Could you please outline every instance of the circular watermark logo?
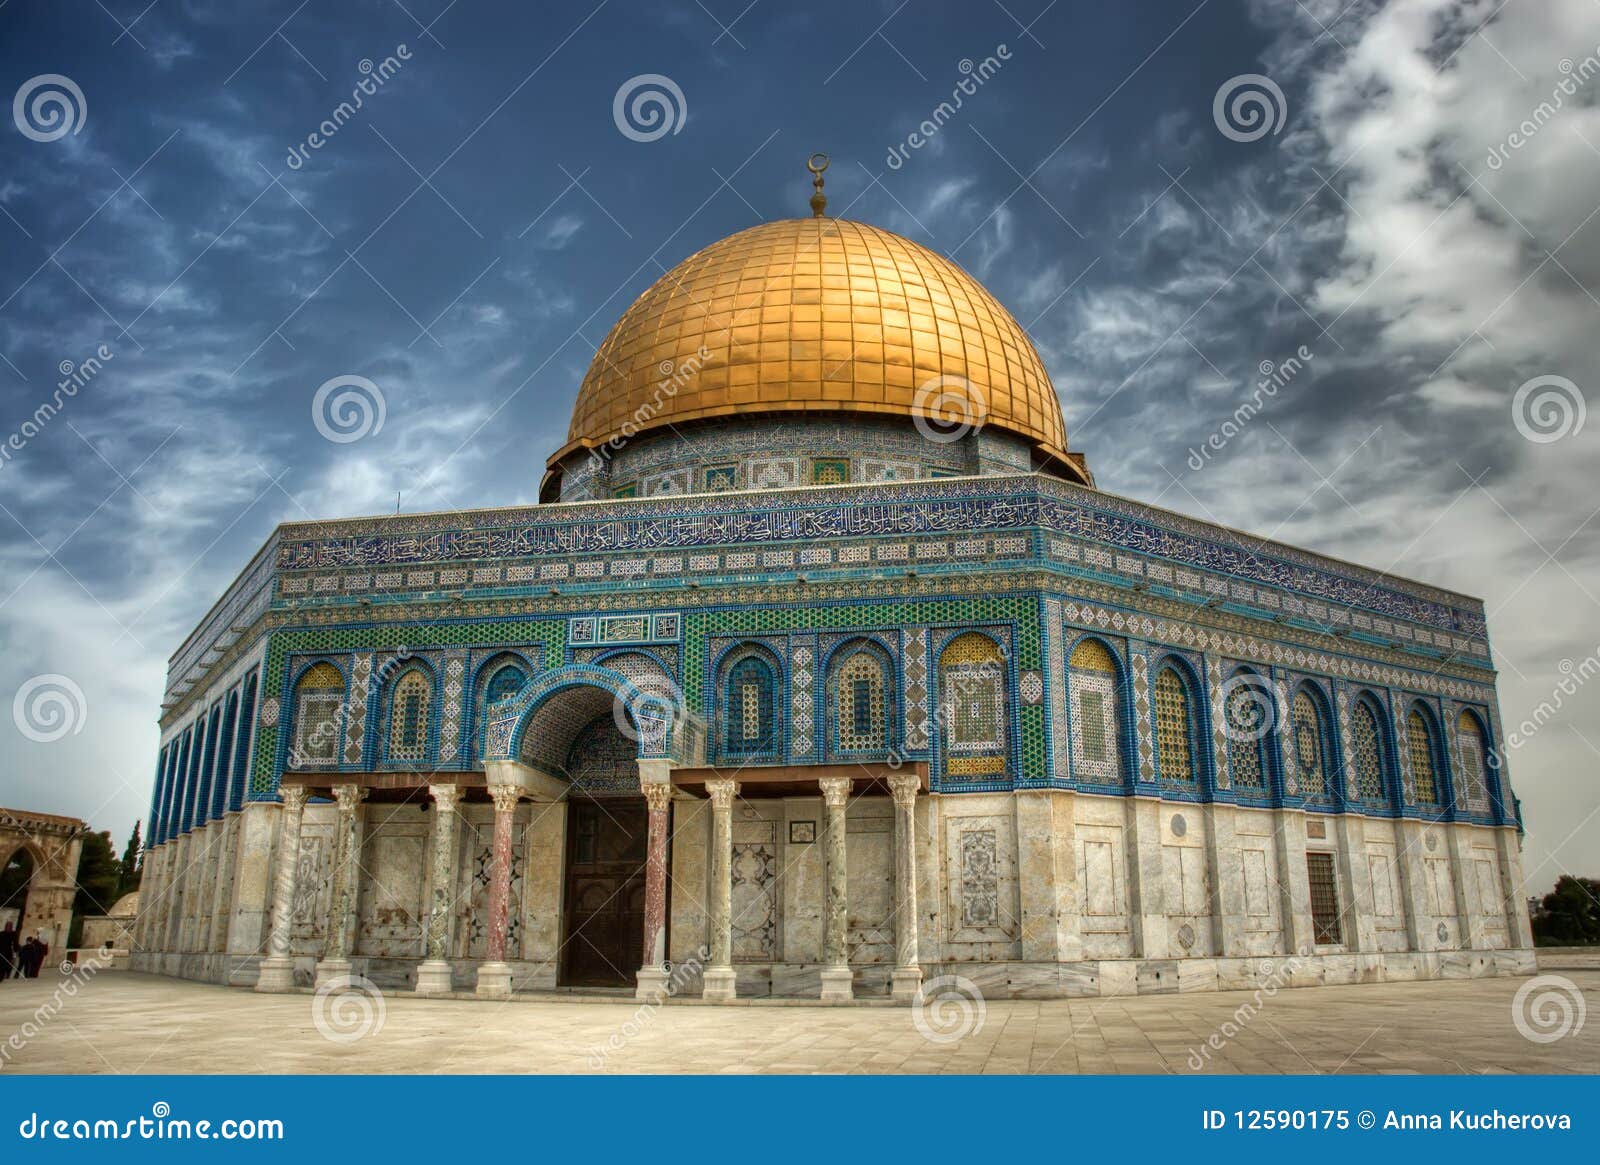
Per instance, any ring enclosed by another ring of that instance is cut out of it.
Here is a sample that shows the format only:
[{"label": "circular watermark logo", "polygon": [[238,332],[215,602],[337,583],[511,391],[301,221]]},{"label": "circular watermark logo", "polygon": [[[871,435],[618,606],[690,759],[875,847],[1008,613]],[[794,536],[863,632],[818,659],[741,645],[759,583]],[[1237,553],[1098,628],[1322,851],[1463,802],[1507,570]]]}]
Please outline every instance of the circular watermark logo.
[{"label": "circular watermark logo", "polygon": [[382,1031],[386,1017],[386,1003],[380,990],[368,978],[352,975],[341,975],[332,978],[317,987],[312,1002],[312,1019],[317,1031],[331,1043],[351,1044]]},{"label": "circular watermark logo", "polygon": [[686,702],[682,689],[667,675],[651,675],[634,679],[627,689],[618,693],[613,700],[613,718],[616,726],[625,738],[636,742],[663,743],[669,727],[679,724],[686,712]]},{"label": "circular watermark logo", "polygon": [[1249,73],[1237,75],[1227,80],[1216,92],[1213,103],[1213,119],[1219,131],[1230,140],[1243,143],[1254,142],[1270,134],[1275,135],[1281,131],[1287,116],[1286,99],[1280,87],[1269,77],[1263,74]]},{"label": "circular watermark logo", "polygon": [[1512,1002],[1512,1019],[1517,1031],[1526,1039],[1536,1044],[1550,1044],[1581,1031],[1586,1018],[1586,1004],[1581,989],[1571,980],[1560,975],[1546,974],[1529,979],[1517,991]]},{"label": "circular watermark logo", "polygon": [[1241,672],[1229,677],[1221,686],[1224,734],[1229,740],[1245,743],[1260,741],[1272,732],[1278,720],[1276,698],[1267,680],[1253,673]]},{"label": "circular watermark logo", "polygon": [[54,73],[37,75],[25,82],[16,92],[13,102],[13,119],[18,129],[23,135],[36,142],[50,142],[81,132],[87,113],[86,99],[78,85],[66,76]]},{"label": "circular watermark logo", "polygon": [[344,375],[327,380],[317,390],[312,403],[312,413],[314,424],[319,434],[329,441],[340,444],[351,443],[381,431],[386,415],[386,401],[380,388],[370,379],[355,375]]},{"label": "circular watermark logo", "polygon": [[61,674],[49,673],[31,677],[20,686],[13,700],[13,719],[20,733],[28,739],[40,743],[50,743],[81,732],[86,722],[87,704],[83,690],[72,678]]},{"label": "circular watermark logo", "polygon": [[653,142],[667,135],[679,133],[687,117],[687,104],[682,90],[671,78],[661,74],[638,74],[623,83],[616,92],[613,103],[613,119],[619,131],[634,142]]},{"label": "circular watermark logo", "polygon": [[938,1044],[956,1043],[981,1031],[986,1021],[986,1003],[980,989],[971,980],[959,975],[944,975],[930,980],[924,985],[921,997],[913,1007],[913,1022],[927,1041]]},{"label": "circular watermark logo", "polygon": [[988,417],[987,400],[982,390],[961,376],[941,375],[922,382],[913,398],[912,406],[914,426],[926,440],[941,444],[952,443],[982,428]]},{"label": "circular watermark logo", "polygon": [[1549,444],[1580,432],[1586,420],[1586,401],[1582,390],[1570,379],[1557,375],[1543,375],[1528,380],[1517,389],[1512,402],[1512,418],[1517,431],[1528,441],[1538,444]]}]

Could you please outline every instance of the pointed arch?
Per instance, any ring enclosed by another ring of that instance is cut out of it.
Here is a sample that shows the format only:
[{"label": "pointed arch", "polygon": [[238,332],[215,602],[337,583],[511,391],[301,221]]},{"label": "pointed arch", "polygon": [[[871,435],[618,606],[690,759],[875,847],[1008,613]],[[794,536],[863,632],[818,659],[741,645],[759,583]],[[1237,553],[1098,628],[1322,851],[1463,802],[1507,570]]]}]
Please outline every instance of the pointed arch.
[{"label": "pointed arch", "polygon": [[1413,701],[1407,711],[1405,721],[1405,745],[1411,773],[1413,795],[1417,804],[1426,807],[1442,807],[1448,803],[1447,777],[1441,747],[1441,736],[1433,709],[1421,701]]},{"label": "pointed arch", "polygon": [[1120,786],[1126,783],[1125,757],[1129,726],[1126,697],[1126,669],[1120,656],[1104,639],[1086,635],[1074,646],[1068,657],[1069,739],[1072,778],[1079,782]]},{"label": "pointed arch", "polygon": [[1285,747],[1292,752],[1301,794],[1307,801],[1329,803],[1337,801],[1335,750],[1331,711],[1326,695],[1316,683],[1308,680],[1297,684],[1291,701],[1289,733]]},{"label": "pointed arch", "polygon": [[388,763],[419,764],[429,760],[432,747],[437,700],[435,696],[435,678],[432,670],[419,661],[413,661],[389,684],[384,701],[385,714],[384,757]]},{"label": "pointed arch", "polygon": [[478,667],[474,680],[474,714],[472,720],[472,746],[469,755],[480,761],[485,753],[491,705],[513,698],[523,690],[534,674],[534,670],[524,656],[516,652],[500,652],[491,657]]},{"label": "pointed arch", "polygon": [[1275,692],[1268,678],[1250,667],[1237,667],[1222,685],[1223,732],[1231,787],[1246,796],[1265,797],[1271,795],[1273,783],[1269,746],[1277,721]]},{"label": "pointed arch", "polygon": [[1492,794],[1489,782],[1489,770],[1492,766],[1488,730],[1485,722],[1473,709],[1462,709],[1456,723],[1457,753],[1460,758],[1459,779],[1456,783],[1457,797],[1457,808],[1475,814],[1486,814],[1490,811]]},{"label": "pointed arch", "polygon": [[997,640],[977,630],[960,633],[949,640],[940,653],[938,671],[941,749],[945,776],[1003,776],[1007,772],[1010,749],[1010,721],[1005,654]]},{"label": "pointed arch", "polygon": [[1352,705],[1350,725],[1353,756],[1349,759],[1350,778],[1347,782],[1349,795],[1368,806],[1389,806],[1394,803],[1393,756],[1386,729],[1386,720],[1380,704],[1370,692],[1363,691],[1357,695]]},{"label": "pointed arch", "polygon": [[898,698],[892,657],[882,644],[871,638],[863,637],[845,641],[834,648],[826,658],[824,691],[828,752],[853,759],[885,755],[895,747]]},{"label": "pointed arch", "polygon": [[724,653],[719,662],[719,737],[722,753],[727,757],[749,762],[775,760],[781,758],[783,742],[781,727],[784,704],[781,666],[773,652],[762,643],[740,643]]},{"label": "pointed arch", "polygon": [[323,660],[309,664],[299,675],[293,687],[293,725],[288,761],[289,768],[325,767],[337,764],[339,743],[343,729],[346,683],[344,673],[332,662]]},{"label": "pointed arch", "polygon": [[1152,691],[1152,709],[1154,713],[1157,773],[1161,782],[1198,789],[1202,787],[1203,767],[1199,741],[1202,721],[1197,697],[1198,681],[1187,663],[1176,656],[1169,656],[1157,665]]}]

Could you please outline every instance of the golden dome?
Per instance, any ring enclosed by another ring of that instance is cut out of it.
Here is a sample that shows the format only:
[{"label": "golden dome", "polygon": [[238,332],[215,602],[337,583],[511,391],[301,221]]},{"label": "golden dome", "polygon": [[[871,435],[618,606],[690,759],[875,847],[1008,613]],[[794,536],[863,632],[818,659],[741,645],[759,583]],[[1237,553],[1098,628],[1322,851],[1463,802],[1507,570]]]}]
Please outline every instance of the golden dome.
[{"label": "golden dome", "polygon": [[769,222],[732,235],[689,257],[655,283],[626,311],[602,342],[580,388],[566,446],[551,459],[551,467],[577,449],[595,449],[617,438],[681,422],[734,415],[849,412],[912,417],[943,394],[942,416],[961,411],[973,421],[1021,436],[1077,479],[1088,479],[1080,458],[1068,457],[1061,405],[1037,353],[1017,322],[977,281],[949,260],[896,234],[858,222],[816,217]]}]

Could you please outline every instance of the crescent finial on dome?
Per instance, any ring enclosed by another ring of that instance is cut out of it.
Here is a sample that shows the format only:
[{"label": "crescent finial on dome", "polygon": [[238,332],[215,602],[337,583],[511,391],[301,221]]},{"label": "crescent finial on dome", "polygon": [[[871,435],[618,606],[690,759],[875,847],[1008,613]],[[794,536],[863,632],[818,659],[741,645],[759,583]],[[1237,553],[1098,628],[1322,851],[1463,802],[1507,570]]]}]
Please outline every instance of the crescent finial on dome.
[{"label": "crescent finial on dome", "polygon": [[827,200],[823,192],[823,172],[829,167],[829,157],[824,153],[816,152],[807,160],[807,168],[813,176],[814,192],[809,201],[814,217],[824,217]]}]

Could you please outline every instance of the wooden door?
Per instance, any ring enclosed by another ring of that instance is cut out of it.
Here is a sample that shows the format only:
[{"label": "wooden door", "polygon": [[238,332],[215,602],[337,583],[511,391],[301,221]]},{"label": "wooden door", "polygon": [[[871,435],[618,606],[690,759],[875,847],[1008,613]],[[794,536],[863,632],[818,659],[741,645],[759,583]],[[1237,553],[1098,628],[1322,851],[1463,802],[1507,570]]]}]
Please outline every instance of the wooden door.
[{"label": "wooden door", "polygon": [[574,986],[632,986],[643,959],[643,943],[647,817],[643,799],[569,800],[561,983]]}]

